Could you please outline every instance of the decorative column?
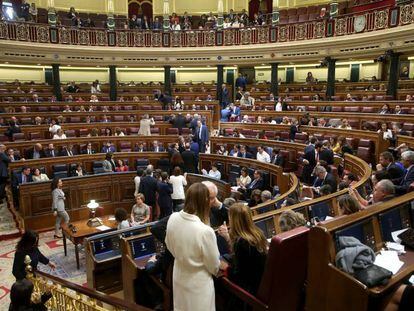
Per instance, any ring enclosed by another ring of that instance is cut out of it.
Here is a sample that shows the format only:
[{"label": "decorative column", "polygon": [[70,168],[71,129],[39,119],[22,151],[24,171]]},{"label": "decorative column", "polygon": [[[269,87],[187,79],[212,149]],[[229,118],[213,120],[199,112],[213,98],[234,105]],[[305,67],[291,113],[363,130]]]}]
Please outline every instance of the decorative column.
[{"label": "decorative column", "polygon": [[116,66],[114,65],[110,65],[109,68],[109,78],[110,88],[110,92],[109,96],[111,101],[117,101],[117,83]]},{"label": "decorative column", "polygon": [[170,24],[169,21],[169,0],[164,0],[163,13],[163,30],[168,32]]},{"label": "decorative column", "polygon": [[331,100],[332,98],[335,94],[335,67],[336,59],[330,58],[332,57],[326,57],[325,60],[326,64],[327,62],[328,69],[327,84],[327,88],[326,92],[327,100]]},{"label": "decorative column", "polygon": [[54,7],[54,0],[48,0],[48,24],[53,27],[57,26],[56,25],[57,20],[56,17],[56,11]]},{"label": "decorative column", "polygon": [[337,16],[338,14],[338,2],[336,1],[332,1],[330,4],[330,18],[333,18]]},{"label": "decorative column", "polygon": [[398,82],[399,78],[400,58],[401,53],[395,53],[395,52],[391,50],[386,52],[386,53],[389,57],[390,62],[389,71],[388,85],[387,94],[392,96],[392,99],[396,100],[397,98]]},{"label": "decorative column", "polygon": [[217,77],[216,94],[216,98],[219,102],[221,105],[222,99],[222,85],[224,82],[223,76],[224,72],[224,65],[217,65]]},{"label": "decorative column", "polygon": [[107,9],[108,13],[107,18],[107,26],[108,30],[112,30],[111,31],[115,30],[114,10],[114,4],[113,0],[107,0]]},{"label": "decorative column", "polygon": [[223,0],[218,0],[218,13],[217,26],[217,30],[222,30],[223,28],[224,21],[223,10],[224,12],[223,5]]},{"label": "decorative column", "polygon": [[58,64],[52,64],[52,68],[53,84],[54,95],[56,96],[57,101],[62,101],[62,97],[60,81],[60,71],[59,69],[60,65]]},{"label": "decorative column", "polygon": [[279,95],[278,92],[278,67],[279,63],[271,63],[271,91],[273,94],[275,98]]},{"label": "decorative column", "polygon": [[272,26],[276,26],[279,22],[279,0],[273,0],[272,11]]},{"label": "decorative column", "polygon": [[171,96],[172,92],[171,91],[171,66],[164,66],[164,93],[170,96]]}]

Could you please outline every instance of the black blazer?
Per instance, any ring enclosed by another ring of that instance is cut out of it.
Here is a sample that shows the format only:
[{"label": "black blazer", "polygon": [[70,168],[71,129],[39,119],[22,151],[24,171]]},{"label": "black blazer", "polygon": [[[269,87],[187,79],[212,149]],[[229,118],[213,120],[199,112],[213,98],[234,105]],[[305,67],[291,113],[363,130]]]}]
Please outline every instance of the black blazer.
[{"label": "black blazer", "polygon": [[[26,159],[33,159],[34,151],[33,147],[32,149],[31,147],[26,153]],[[40,158],[44,158],[46,157],[45,154],[44,150],[42,150],[38,153],[40,154]]]},{"label": "black blazer", "polygon": [[330,185],[333,193],[337,191],[337,182],[335,178],[331,173],[327,173],[326,177],[322,183],[321,185]]},{"label": "black blazer", "polygon": [[271,161],[271,163],[279,166],[283,168],[285,163],[285,158],[281,155],[277,155],[279,156],[272,156]]},{"label": "black blazer", "polygon": [[184,150],[181,155],[184,162],[184,172],[189,173],[195,173],[196,159],[195,153],[193,151],[189,150]]},{"label": "black blazer", "polygon": [[332,150],[328,149],[322,149],[319,153],[319,160],[323,160],[327,162],[328,165],[333,165],[334,163],[334,154]]},{"label": "black blazer", "polygon": [[228,207],[223,204],[222,204],[220,208],[211,208],[210,211],[210,224],[213,228],[221,226],[224,223],[222,222],[226,221],[228,225],[229,221],[228,216]]},{"label": "black blazer", "polygon": [[16,251],[13,264],[13,268],[12,272],[16,279],[16,280],[20,280],[26,277],[26,272],[25,270],[26,266],[24,262],[26,254],[27,255],[29,255],[31,259],[31,265],[34,270],[37,270],[37,266],[39,262],[45,265],[49,264],[49,259],[43,255],[37,247],[36,247],[31,250],[27,251]]},{"label": "black blazer", "polygon": [[6,178],[9,176],[8,169],[8,165],[11,161],[9,157],[4,153],[0,153],[0,177],[5,178]]},{"label": "black blazer", "polygon": [[141,179],[139,189],[139,193],[145,194],[144,195],[145,199],[145,203],[150,206],[155,207],[156,199],[157,186],[157,182],[155,178],[151,176],[146,176],[142,178]]},{"label": "black blazer", "polygon": [[158,182],[157,186],[158,198],[158,203],[160,210],[160,218],[163,218],[172,214],[172,200],[171,195],[173,192],[172,184],[162,182]]},{"label": "black blazer", "polygon": [[386,169],[386,171],[388,174],[391,180],[394,184],[399,184],[404,176],[404,172],[403,169],[394,163],[391,163]]},{"label": "black blazer", "polygon": [[395,187],[396,194],[405,194],[408,190],[409,186],[413,183],[414,183],[414,167],[412,167],[401,180],[400,185],[396,186]]},{"label": "black blazer", "polygon": [[[45,152],[45,157],[52,157],[52,153],[50,149],[46,149]],[[55,149],[53,150],[54,152],[54,157],[55,157],[59,156],[59,152]]]},{"label": "black blazer", "polygon": [[265,253],[260,253],[257,248],[249,244],[246,240],[240,238],[236,240],[233,246],[234,255],[233,253],[231,268],[229,270],[229,278],[246,290],[255,295],[259,287],[262,277],[264,271],[267,254]]}]

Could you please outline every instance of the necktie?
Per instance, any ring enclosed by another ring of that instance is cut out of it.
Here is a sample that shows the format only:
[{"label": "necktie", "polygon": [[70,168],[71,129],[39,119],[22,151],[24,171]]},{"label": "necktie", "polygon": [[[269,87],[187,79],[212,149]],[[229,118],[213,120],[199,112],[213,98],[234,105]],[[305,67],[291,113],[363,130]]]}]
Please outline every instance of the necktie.
[{"label": "necktie", "polygon": [[70,156],[74,156],[73,155],[72,151],[68,151],[68,155]]},{"label": "necktie", "polygon": [[202,137],[201,132],[202,134],[202,125],[199,130],[199,137],[200,141]]},{"label": "necktie", "polygon": [[319,154],[316,150],[315,152],[315,158],[316,162],[319,162]]},{"label": "necktie", "polygon": [[23,174],[22,177],[22,184],[26,183],[26,175]]},{"label": "necktie", "polygon": [[51,150],[51,156],[54,157],[55,157],[54,152],[54,150]]}]

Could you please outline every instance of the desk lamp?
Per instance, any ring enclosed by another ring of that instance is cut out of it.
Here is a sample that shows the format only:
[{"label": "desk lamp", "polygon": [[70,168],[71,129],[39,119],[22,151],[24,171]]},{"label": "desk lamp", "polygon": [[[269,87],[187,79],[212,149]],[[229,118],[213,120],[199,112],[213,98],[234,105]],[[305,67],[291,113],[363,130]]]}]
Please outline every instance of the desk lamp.
[{"label": "desk lamp", "polygon": [[96,210],[99,206],[99,205],[95,200],[91,200],[87,205],[87,206],[90,211],[90,218],[87,223],[88,226],[93,227],[101,226],[103,224],[101,220],[100,219],[96,217]]}]

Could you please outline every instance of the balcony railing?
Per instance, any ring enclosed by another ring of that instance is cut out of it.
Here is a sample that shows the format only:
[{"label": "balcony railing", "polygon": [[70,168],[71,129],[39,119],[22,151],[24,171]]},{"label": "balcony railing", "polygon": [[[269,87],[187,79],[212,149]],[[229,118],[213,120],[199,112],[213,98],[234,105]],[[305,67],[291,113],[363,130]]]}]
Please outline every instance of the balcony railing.
[{"label": "balcony railing", "polygon": [[[61,44],[68,45],[123,47],[196,47],[223,46],[232,46],[299,41],[349,35],[357,33],[369,32],[402,26],[414,23],[414,2],[400,6],[391,6],[373,9],[363,12],[339,16],[337,18],[302,22],[291,24],[280,24],[274,27],[269,25],[265,26],[249,27],[234,29],[214,30],[162,31],[118,30],[112,31],[96,28],[81,28],[51,27],[45,24],[21,23],[2,21],[0,25],[0,39],[28,42]],[[355,29],[355,18],[359,19],[357,23],[361,28]],[[365,22],[360,21],[365,18]]]}]

